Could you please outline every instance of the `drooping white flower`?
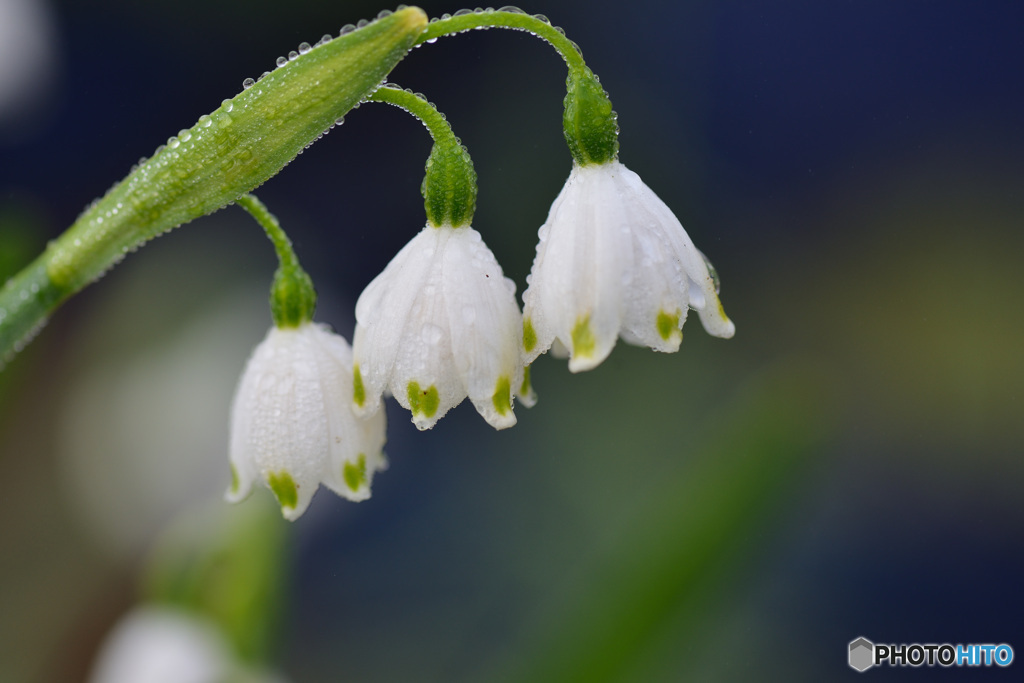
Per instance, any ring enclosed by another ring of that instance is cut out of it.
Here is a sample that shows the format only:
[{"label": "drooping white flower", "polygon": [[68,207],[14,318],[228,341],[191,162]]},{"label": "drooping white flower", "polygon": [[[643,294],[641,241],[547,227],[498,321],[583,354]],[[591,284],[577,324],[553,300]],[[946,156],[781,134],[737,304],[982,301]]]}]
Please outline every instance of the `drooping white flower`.
[{"label": "drooping white flower", "polygon": [[383,392],[389,390],[403,407],[412,412],[412,420],[420,430],[432,427],[444,414],[468,396],[479,413],[497,430],[516,424],[511,398],[518,393],[528,401],[531,395],[523,380],[521,313],[515,299],[515,284],[504,276],[501,268],[477,231],[469,227],[427,226],[394,257],[383,272],[368,285],[357,302],[354,341],[355,406],[358,414],[372,414],[378,410]]},{"label": "drooping white flower", "polygon": [[549,348],[562,346],[569,351],[569,369],[574,372],[591,369],[604,361],[618,339],[666,352],[678,351],[688,307],[696,310],[709,334],[726,338],[733,336],[735,329],[718,300],[714,274],[672,212],[639,177],[616,160],[601,164],[575,165],[569,179],[552,205],[547,220],[540,229],[536,255],[524,297],[524,343],[527,364]]},{"label": "drooping white flower", "polygon": [[387,466],[382,450],[385,440],[385,417],[383,412],[364,420],[356,417],[351,409],[353,391],[351,350],[345,339],[320,325],[306,322],[291,328],[273,327],[251,355],[237,389],[232,410],[230,448],[233,482],[225,497],[232,503],[247,497],[255,480],[260,477],[278,498],[284,517],[292,521],[302,515],[320,483],[353,502],[369,498],[373,473]]}]

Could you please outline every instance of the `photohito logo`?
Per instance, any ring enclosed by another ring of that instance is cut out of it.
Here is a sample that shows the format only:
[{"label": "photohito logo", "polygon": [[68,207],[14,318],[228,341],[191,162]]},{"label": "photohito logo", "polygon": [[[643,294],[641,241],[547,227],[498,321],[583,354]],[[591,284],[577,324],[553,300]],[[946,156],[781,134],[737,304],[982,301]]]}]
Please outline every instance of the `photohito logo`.
[{"label": "photohito logo", "polygon": [[848,644],[848,665],[859,672],[884,664],[891,666],[932,666],[939,665],[944,667],[957,666],[992,666],[1007,667],[1013,662],[1014,652],[1011,646],[1007,644],[898,644],[875,644],[863,637],[859,637]]}]

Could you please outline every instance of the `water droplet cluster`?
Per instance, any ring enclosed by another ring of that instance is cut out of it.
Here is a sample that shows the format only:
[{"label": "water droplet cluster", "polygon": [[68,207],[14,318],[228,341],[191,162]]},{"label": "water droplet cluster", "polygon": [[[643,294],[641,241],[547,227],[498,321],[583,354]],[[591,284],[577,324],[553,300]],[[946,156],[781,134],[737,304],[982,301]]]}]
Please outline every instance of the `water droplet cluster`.
[{"label": "water droplet cluster", "polygon": [[[520,8],[513,6],[503,6],[496,10],[491,7],[459,10],[452,14],[445,13],[439,17],[430,18],[430,23],[435,23],[469,15],[483,15],[496,13],[517,14],[527,16],[549,26],[561,36],[565,36],[565,32],[561,27],[553,26],[547,16],[540,14],[530,15]],[[452,33],[463,33],[473,30],[484,30],[497,27],[526,32],[551,44],[551,41],[544,36],[526,27],[510,26],[496,23],[491,25],[475,25]],[[568,44],[578,55],[582,56],[582,51],[575,42],[566,40]],[[425,43],[435,43],[437,38],[428,38]]]}]

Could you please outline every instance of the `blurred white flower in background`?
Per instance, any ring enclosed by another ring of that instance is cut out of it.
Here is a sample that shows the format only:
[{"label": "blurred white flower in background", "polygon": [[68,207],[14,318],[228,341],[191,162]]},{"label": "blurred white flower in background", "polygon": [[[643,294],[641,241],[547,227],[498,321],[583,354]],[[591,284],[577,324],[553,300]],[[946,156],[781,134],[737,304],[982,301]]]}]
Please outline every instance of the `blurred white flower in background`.
[{"label": "blurred white flower in background", "polygon": [[107,637],[96,659],[89,683],[224,683],[229,680],[233,683],[284,683],[284,679],[270,672],[248,670],[237,661],[225,639],[214,624],[186,612],[153,606],[137,608],[122,618]]},{"label": "blurred white flower in background", "polygon": [[183,328],[134,354],[90,363],[77,380],[72,379],[63,398],[59,424],[59,445],[70,496],[79,518],[99,542],[115,556],[130,556],[147,547],[157,530],[183,508],[202,501],[220,499],[230,476],[224,457],[228,449],[229,402],[245,357],[238,350],[250,346],[267,320],[265,289],[232,292],[197,314]]},{"label": "blurred white flower in background", "polygon": [[57,64],[55,30],[49,4],[46,0],[0,0],[0,142],[24,136],[26,127],[38,125],[38,114],[52,88]]},{"label": "blurred white flower in background", "polygon": [[217,683],[224,680],[232,667],[230,650],[223,637],[212,624],[182,612],[152,607],[138,608],[123,618],[108,636],[96,661],[90,683]]}]

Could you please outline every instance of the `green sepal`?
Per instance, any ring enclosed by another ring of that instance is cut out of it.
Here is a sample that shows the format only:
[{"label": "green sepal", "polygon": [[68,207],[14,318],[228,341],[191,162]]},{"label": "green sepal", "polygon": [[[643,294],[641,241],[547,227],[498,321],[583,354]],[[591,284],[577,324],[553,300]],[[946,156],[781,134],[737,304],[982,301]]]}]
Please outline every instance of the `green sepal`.
[{"label": "green sepal", "polygon": [[570,69],[567,79],[567,92],[564,102],[563,127],[566,140],[575,162],[580,165],[600,164],[615,160],[618,152],[618,131],[617,118],[609,98],[595,75],[588,68],[580,69]]},{"label": "green sepal", "polygon": [[471,224],[475,212],[477,189],[477,175],[467,150],[456,139],[434,144],[430,155],[426,163],[425,174],[421,187],[428,222],[435,227],[446,225],[453,227],[466,226]]}]

